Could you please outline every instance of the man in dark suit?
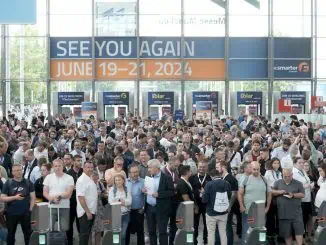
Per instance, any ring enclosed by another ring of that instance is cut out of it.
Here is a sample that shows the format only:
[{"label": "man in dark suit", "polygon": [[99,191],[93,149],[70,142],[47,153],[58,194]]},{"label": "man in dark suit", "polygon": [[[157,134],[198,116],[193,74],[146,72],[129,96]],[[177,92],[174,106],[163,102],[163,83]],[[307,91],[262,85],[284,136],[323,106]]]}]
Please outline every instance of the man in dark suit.
[{"label": "man in dark suit", "polygon": [[168,245],[167,224],[168,226],[169,215],[171,211],[171,197],[175,195],[175,192],[172,178],[169,176],[161,172],[160,168],[161,168],[160,162],[156,159],[148,161],[148,169],[151,176],[153,177],[152,184],[150,187],[145,185],[145,193],[147,194],[146,201],[146,215],[147,219],[148,229],[150,240],[150,245],[157,245],[157,238],[156,227],[158,224],[159,234],[159,245]]},{"label": "man in dark suit", "polygon": [[6,153],[8,148],[8,144],[4,137],[0,136],[0,165],[4,167],[7,173],[8,177],[9,177],[13,176],[11,174],[12,164],[11,157],[10,155]]}]

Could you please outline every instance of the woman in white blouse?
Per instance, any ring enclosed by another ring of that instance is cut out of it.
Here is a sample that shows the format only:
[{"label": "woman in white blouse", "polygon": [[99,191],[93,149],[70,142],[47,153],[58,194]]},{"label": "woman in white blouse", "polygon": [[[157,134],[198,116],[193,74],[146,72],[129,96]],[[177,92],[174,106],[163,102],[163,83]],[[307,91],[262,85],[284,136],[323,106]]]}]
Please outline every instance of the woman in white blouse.
[{"label": "woman in white blouse", "polygon": [[119,202],[121,203],[121,245],[125,245],[126,232],[128,225],[130,217],[129,216],[130,208],[132,201],[132,196],[130,190],[127,189],[125,176],[121,174],[116,174],[114,177],[114,182],[113,187],[110,188],[109,195],[109,203],[112,204]]},{"label": "woman in white blouse", "polygon": [[324,163],[322,163],[318,168],[319,174],[320,176],[317,183],[320,188],[317,193],[315,200],[315,206],[319,209],[323,201],[326,201],[326,164]]},{"label": "woman in white blouse", "polygon": [[[274,240],[274,238],[278,233],[278,227],[277,208],[276,199],[274,196],[271,203],[270,208],[267,214],[266,221],[267,235],[270,240]],[[270,186],[273,188],[274,183],[278,180],[282,179],[282,175],[281,168],[280,160],[277,158],[273,158],[268,162],[266,164],[266,168],[267,170],[264,176],[267,182],[268,186]]]},{"label": "woman in white blouse", "polygon": [[305,196],[302,200],[301,206],[302,206],[303,219],[305,230],[307,234],[306,239],[308,243],[310,243],[313,226],[312,219],[312,202],[311,204],[312,198],[311,191],[313,186],[312,185],[309,177],[305,171],[304,170],[304,160],[301,158],[295,158],[294,163],[293,174],[293,178],[298,181],[302,183],[305,190]]}]

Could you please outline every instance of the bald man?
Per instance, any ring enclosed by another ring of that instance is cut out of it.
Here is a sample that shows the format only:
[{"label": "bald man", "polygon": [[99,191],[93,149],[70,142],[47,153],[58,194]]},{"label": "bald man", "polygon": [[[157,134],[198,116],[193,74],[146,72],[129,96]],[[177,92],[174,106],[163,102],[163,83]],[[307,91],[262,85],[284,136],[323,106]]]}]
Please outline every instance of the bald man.
[{"label": "bald man", "polygon": [[239,183],[239,189],[238,198],[240,206],[240,210],[242,214],[242,244],[244,244],[246,234],[249,227],[247,219],[248,219],[248,212],[250,208],[251,204],[257,201],[263,201],[266,203],[265,214],[267,213],[270,206],[272,196],[271,189],[266,180],[260,173],[260,164],[256,161],[251,162],[252,168],[252,174],[245,177],[241,183]]}]

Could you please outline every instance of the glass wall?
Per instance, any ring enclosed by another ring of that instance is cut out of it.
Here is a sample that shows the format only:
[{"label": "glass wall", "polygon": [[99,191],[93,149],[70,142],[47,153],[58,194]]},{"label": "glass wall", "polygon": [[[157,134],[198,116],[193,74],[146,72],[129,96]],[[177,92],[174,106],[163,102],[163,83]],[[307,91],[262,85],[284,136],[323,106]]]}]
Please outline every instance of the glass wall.
[{"label": "glass wall", "polygon": [[[326,69],[326,28],[326,0],[316,0],[317,5],[312,9],[312,4],[315,0],[229,0],[229,23],[226,23],[226,8],[225,1],[213,0],[62,0],[49,1],[49,18],[47,18],[47,0],[37,0],[37,25],[14,25],[6,26],[5,36],[0,36],[0,48],[2,43],[6,42],[6,54],[3,58],[0,51],[0,66],[6,66],[5,74],[0,73],[0,77],[4,76],[6,91],[6,104],[8,109],[13,108],[23,116],[26,106],[28,110],[37,111],[37,106],[46,111],[47,95],[48,63],[47,22],[49,21],[49,36],[58,38],[65,37],[94,37],[136,38],[137,34],[150,40],[157,38],[170,38],[177,42],[181,42],[184,37],[190,39],[211,39],[216,42],[223,38],[223,48],[227,29],[231,38],[252,38],[267,39],[271,27],[274,38],[311,38],[316,29],[316,46],[314,36],[311,40],[316,51],[316,62],[312,59],[313,74],[313,78],[318,79],[317,94],[326,96]],[[187,103],[186,94],[192,91],[220,91],[221,99],[224,108],[225,93],[250,90],[267,92],[267,79],[262,77],[250,77],[243,79],[236,77],[224,77],[230,81],[229,91],[225,90],[224,78],[216,78],[197,77],[193,80],[174,73],[168,77],[146,79],[142,73],[143,63],[150,62],[148,56],[140,59],[139,76],[134,76],[129,79],[108,77],[96,80],[81,79],[58,81],[51,81],[51,95],[53,100],[53,92],[74,91],[85,91],[91,94],[106,91],[128,91],[136,95],[139,81],[140,104],[144,92],[153,91],[175,91],[178,95],[178,109],[181,105],[181,94],[185,95],[185,104]],[[295,80],[276,79],[274,83],[274,90],[311,91],[310,80],[299,79]],[[237,55],[231,57],[230,63],[235,62],[241,67],[248,60],[248,67],[263,58]],[[179,52],[172,60],[177,63],[177,67],[182,63],[182,58]],[[181,86],[181,79],[185,80],[184,92]],[[218,59],[225,62],[223,53]],[[137,62],[136,57],[132,57],[132,62]],[[269,13],[273,14],[271,22]],[[205,68],[206,64],[202,63],[201,67]],[[264,66],[268,66],[266,58]],[[315,17],[314,13],[316,7],[317,12]],[[219,44],[212,43],[212,47]]]}]

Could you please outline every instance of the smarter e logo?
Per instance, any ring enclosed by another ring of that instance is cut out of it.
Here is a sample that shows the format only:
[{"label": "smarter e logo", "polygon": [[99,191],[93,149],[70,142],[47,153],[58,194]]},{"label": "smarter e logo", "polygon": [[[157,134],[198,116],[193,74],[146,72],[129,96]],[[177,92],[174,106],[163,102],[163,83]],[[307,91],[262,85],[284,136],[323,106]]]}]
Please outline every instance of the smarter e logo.
[{"label": "smarter e logo", "polygon": [[126,99],[127,98],[127,94],[125,93],[121,93],[121,97],[122,99]]},{"label": "smarter e logo", "polygon": [[298,70],[299,72],[303,72],[305,73],[309,72],[310,68],[309,64],[306,62],[301,62],[298,66]]}]

